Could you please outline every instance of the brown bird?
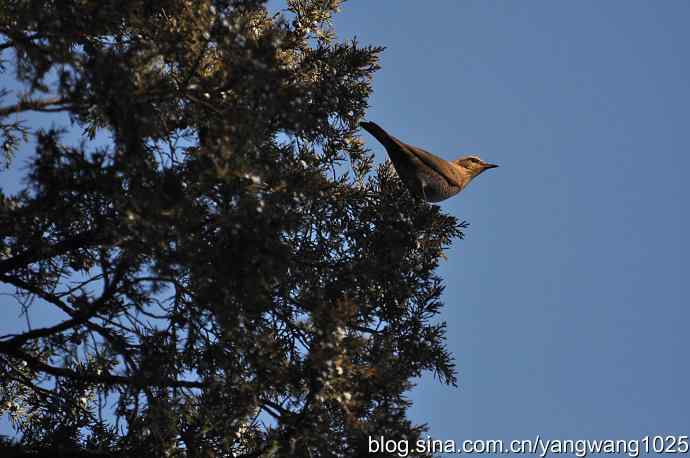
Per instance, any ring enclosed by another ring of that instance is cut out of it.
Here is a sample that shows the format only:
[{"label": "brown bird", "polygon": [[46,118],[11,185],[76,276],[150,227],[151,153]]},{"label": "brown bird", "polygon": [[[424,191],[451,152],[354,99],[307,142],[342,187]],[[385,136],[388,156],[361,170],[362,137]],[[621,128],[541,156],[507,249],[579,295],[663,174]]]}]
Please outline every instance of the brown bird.
[{"label": "brown bird", "polygon": [[423,149],[406,144],[389,134],[374,122],[361,122],[360,126],[370,133],[385,147],[398,174],[402,181],[412,193],[430,202],[439,202],[455,195],[467,186],[472,179],[488,169],[498,167],[498,165],[484,162],[477,156],[464,156],[452,161],[445,160]]}]

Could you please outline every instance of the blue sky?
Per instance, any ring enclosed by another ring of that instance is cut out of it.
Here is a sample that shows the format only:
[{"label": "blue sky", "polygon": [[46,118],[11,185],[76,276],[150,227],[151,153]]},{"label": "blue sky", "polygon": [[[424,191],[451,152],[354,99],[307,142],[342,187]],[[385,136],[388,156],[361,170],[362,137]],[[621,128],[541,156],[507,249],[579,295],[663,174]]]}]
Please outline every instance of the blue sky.
[{"label": "blue sky", "polygon": [[[459,388],[446,387],[426,376],[411,394],[413,420],[428,423],[434,436],[443,439],[528,439],[532,437],[586,439],[635,439],[650,434],[690,434],[690,370],[688,366],[690,303],[686,290],[690,255],[687,176],[690,165],[690,51],[690,2],[680,1],[435,1],[431,2],[351,0],[335,20],[340,38],[357,37],[360,43],[385,46],[368,117],[398,137],[448,158],[473,152],[502,166],[481,176],[459,195],[441,204],[444,210],[471,223],[465,240],[456,243],[439,271],[446,281],[444,318],[448,323],[448,347],[456,356],[460,375]],[[363,131],[362,136],[381,162],[386,158],[383,148]],[[3,320],[17,316],[3,309]]]},{"label": "blue sky", "polygon": [[[466,240],[455,243],[440,271],[446,282],[444,318],[448,323],[448,346],[456,357],[461,380],[458,389],[445,387],[425,376],[413,394],[412,419],[430,424],[432,434],[440,439],[527,438],[636,439],[648,434],[686,434],[690,433],[689,306],[687,287],[690,252],[688,202],[690,75],[690,3],[682,1],[520,1],[462,1],[418,2],[397,1],[347,2],[335,24],[341,38],[357,35],[359,42],[386,46],[375,82],[369,117],[401,139],[449,158],[472,152],[502,167],[485,173],[458,196],[442,203],[443,210],[470,222]],[[381,161],[386,152],[369,135],[362,135]]]}]

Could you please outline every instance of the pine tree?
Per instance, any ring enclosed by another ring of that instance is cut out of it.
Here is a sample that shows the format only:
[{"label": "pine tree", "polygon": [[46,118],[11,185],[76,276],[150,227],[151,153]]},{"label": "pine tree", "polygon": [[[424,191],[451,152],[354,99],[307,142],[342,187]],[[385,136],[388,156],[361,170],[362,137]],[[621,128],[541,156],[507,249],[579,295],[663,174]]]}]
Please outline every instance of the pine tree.
[{"label": "pine tree", "polygon": [[[59,310],[64,318],[50,326],[17,331],[0,339],[0,412],[9,413],[21,437],[21,450],[57,450],[112,456],[239,457],[278,456],[366,456],[369,435],[413,441],[426,430],[406,417],[412,380],[429,370],[444,383],[456,384],[454,364],[445,347],[445,324],[436,322],[443,284],[434,271],[452,239],[461,237],[464,224],[410,195],[387,166],[375,167],[356,127],[364,116],[380,49],[337,39],[331,22],[341,0],[289,0],[284,13],[272,15],[259,0],[5,0],[0,7],[1,77],[21,90],[3,89],[0,110],[0,138],[7,162],[24,161],[23,189],[0,194],[0,280],[15,293],[2,301],[31,313],[48,306]],[[28,112],[51,112],[63,125],[41,126],[27,122]],[[67,137],[76,130],[82,139],[75,143]]]}]

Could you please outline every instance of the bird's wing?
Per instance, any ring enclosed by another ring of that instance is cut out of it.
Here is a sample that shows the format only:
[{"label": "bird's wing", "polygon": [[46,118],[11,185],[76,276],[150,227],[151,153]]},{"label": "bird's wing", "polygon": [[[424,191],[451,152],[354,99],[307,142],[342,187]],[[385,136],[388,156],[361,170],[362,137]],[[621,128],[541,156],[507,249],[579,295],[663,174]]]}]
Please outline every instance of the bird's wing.
[{"label": "bird's wing", "polygon": [[388,133],[375,122],[364,121],[359,124],[385,146],[394,163],[403,155],[407,156],[409,160],[414,162],[418,161],[435,171],[447,180],[450,184],[462,188],[466,178],[449,162],[436,156],[425,150],[404,143]]},{"label": "bird's wing", "polygon": [[451,184],[462,188],[466,178],[449,162],[423,149],[399,142],[412,154],[416,157],[423,163],[441,175]]}]

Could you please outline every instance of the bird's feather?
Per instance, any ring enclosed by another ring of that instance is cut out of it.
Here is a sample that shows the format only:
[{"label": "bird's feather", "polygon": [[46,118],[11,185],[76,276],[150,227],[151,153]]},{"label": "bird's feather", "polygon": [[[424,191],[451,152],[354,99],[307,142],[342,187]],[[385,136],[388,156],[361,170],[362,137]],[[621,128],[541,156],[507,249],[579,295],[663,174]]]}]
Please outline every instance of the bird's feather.
[{"label": "bird's feather", "polygon": [[467,178],[455,167],[447,161],[425,150],[405,143],[393,136],[389,134],[382,128],[374,122],[361,122],[360,125],[369,132],[386,147],[391,158],[395,163],[398,158],[395,157],[396,154],[404,154],[408,159],[417,160],[433,170],[444,178],[452,185],[463,188]]},{"label": "bird's feather", "polygon": [[434,155],[426,150],[400,142],[405,148],[410,150],[411,153],[426,165],[431,168],[445,178],[449,183],[462,188],[467,178],[455,167],[447,161]]}]

